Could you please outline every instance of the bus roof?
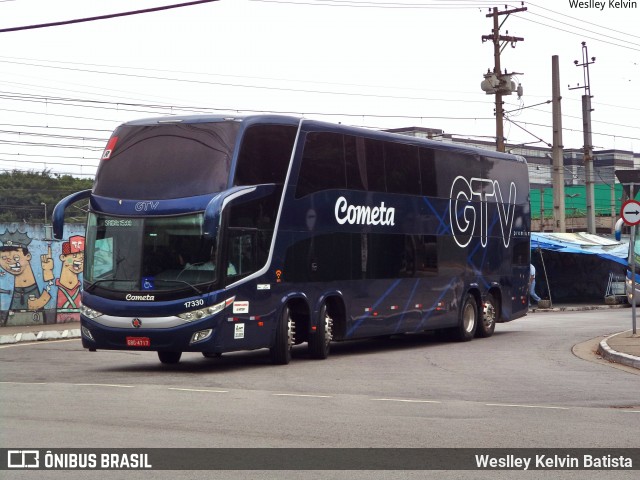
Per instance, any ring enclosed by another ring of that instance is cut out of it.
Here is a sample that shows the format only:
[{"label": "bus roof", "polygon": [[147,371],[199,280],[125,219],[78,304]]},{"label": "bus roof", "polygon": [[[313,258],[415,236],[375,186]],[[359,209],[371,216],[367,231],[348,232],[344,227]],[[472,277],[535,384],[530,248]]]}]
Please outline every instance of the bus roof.
[{"label": "bus roof", "polygon": [[268,114],[236,115],[223,115],[219,114],[213,115],[199,114],[199,115],[154,117],[129,121],[122,124],[128,126],[145,126],[175,123],[208,123],[228,121],[233,121],[241,123],[276,123],[286,125],[298,125],[301,121],[304,130],[319,129],[383,140],[399,141],[408,145],[425,146],[440,150],[479,155],[504,160],[520,162],[526,164],[525,158],[519,155],[510,154],[468,145],[450,143],[429,139],[361,127],[338,124],[288,115]]}]

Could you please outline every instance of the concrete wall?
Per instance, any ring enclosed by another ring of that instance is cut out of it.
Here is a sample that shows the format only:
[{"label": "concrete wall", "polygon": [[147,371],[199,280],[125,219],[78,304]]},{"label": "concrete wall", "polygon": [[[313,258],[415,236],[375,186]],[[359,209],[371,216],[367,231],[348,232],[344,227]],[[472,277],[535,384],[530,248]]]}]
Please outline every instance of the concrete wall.
[{"label": "concrete wall", "polygon": [[49,324],[54,323],[65,323],[79,321],[80,294],[83,267],[85,226],[77,224],[65,225],[63,241],[51,240],[50,228],[40,224],[8,223],[0,223],[0,326]]}]

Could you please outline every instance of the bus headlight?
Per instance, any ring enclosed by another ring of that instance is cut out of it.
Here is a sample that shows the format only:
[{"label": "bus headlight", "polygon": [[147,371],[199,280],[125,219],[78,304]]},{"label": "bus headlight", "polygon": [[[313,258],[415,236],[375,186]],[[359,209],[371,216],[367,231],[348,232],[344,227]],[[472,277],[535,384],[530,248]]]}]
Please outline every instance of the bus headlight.
[{"label": "bus headlight", "polygon": [[84,305],[81,305],[80,310],[81,314],[90,319],[94,319],[104,314],[88,307]]},{"label": "bus headlight", "polygon": [[220,312],[233,303],[236,297],[231,297],[231,298],[212,306],[179,314],[178,317],[185,320],[189,322],[199,320],[208,316],[214,315]]}]

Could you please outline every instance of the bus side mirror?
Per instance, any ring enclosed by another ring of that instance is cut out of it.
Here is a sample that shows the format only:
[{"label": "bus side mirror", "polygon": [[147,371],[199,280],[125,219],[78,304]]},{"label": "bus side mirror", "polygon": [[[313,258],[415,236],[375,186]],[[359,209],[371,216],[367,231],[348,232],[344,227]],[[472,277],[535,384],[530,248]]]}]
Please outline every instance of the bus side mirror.
[{"label": "bus side mirror", "polygon": [[215,195],[209,202],[204,212],[203,229],[204,237],[215,238],[220,225],[221,215],[223,210],[227,204],[236,199],[242,197],[239,203],[241,203],[270,195],[276,188],[275,184],[263,184],[259,185],[235,187]]},{"label": "bus side mirror", "polygon": [[90,197],[92,190],[88,188],[87,190],[79,191],[64,198],[58,202],[54,208],[52,216],[53,232],[54,239],[63,240],[64,217],[64,213],[67,207],[71,204],[84,199]]},{"label": "bus side mirror", "polygon": [[621,239],[621,235],[623,223],[623,219],[619,219],[616,223],[615,225],[614,234],[616,241],[620,241]]}]

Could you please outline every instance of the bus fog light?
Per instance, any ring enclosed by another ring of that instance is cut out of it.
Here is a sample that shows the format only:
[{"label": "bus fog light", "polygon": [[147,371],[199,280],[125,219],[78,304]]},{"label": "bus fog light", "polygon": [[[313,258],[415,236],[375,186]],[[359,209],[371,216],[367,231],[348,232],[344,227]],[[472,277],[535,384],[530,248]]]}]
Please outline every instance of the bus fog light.
[{"label": "bus fog light", "polygon": [[92,341],[95,341],[89,329],[84,326],[82,326],[81,329],[82,335],[86,338]]},{"label": "bus fog light", "polygon": [[190,343],[192,344],[195,343],[200,342],[209,338],[212,334],[212,329],[205,329],[207,330],[202,330],[195,333],[193,335]]}]

